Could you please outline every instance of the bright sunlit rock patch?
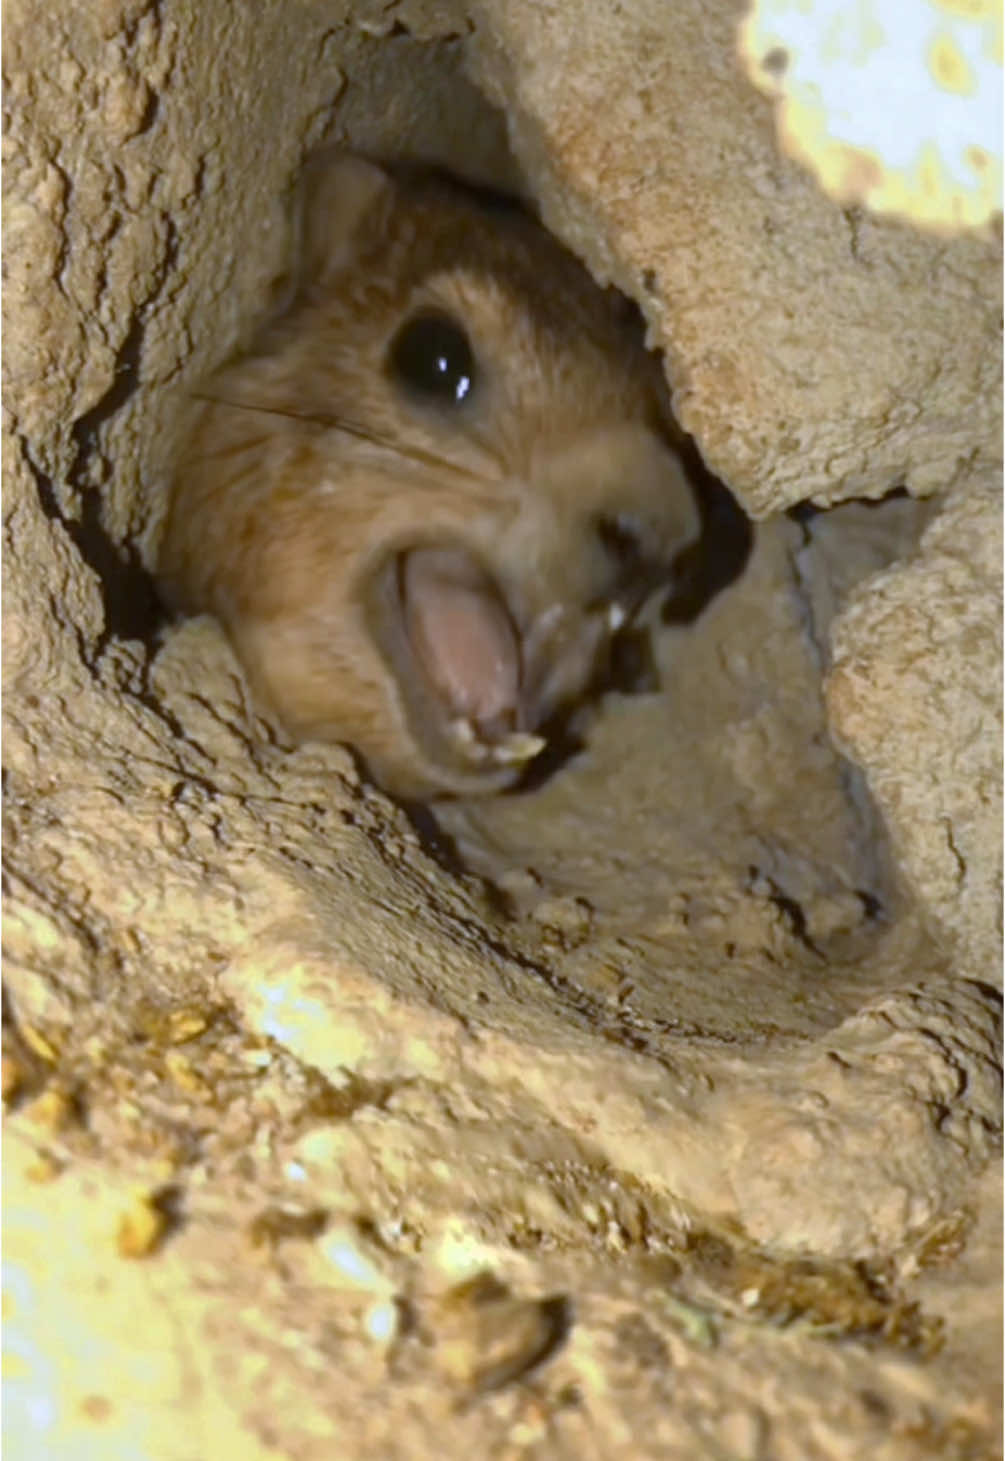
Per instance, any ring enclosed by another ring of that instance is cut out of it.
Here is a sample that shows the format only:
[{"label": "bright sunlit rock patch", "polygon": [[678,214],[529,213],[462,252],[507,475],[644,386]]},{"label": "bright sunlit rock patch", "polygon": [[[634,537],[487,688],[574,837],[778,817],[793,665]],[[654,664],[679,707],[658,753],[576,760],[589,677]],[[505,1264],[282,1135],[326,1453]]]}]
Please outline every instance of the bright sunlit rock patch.
[{"label": "bright sunlit rock patch", "polygon": [[1000,6],[990,0],[869,0],[865,4],[845,0],[756,0],[739,33],[741,57],[754,84],[777,101],[777,126],[784,150],[813,170],[826,192],[843,203],[859,203],[878,213],[895,213],[933,227],[955,230],[983,225],[1002,208],[1002,18]]}]

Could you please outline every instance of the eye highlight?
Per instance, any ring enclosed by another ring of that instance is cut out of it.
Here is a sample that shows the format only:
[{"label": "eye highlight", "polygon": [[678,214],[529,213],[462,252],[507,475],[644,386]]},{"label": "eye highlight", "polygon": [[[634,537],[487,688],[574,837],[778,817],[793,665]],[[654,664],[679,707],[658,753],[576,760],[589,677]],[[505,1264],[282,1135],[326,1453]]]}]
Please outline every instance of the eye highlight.
[{"label": "eye highlight", "polygon": [[401,327],[390,346],[387,365],[389,373],[413,392],[445,404],[459,404],[469,397],[475,382],[474,357],[469,338],[463,327],[445,313],[431,311],[414,316]]}]

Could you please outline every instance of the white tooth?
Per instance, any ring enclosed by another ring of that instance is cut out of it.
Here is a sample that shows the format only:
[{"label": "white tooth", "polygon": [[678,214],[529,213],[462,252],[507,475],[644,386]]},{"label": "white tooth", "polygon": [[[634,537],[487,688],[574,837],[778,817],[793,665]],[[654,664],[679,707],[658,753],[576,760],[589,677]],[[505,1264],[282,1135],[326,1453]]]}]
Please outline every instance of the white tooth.
[{"label": "white tooth", "polygon": [[516,732],[491,748],[492,759],[502,763],[518,763],[530,760],[539,754],[545,747],[547,743],[544,738],[530,734]]},{"label": "white tooth", "polygon": [[468,758],[474,760],[485,760],[489,754],[489,750],[477,737],[475,729],[470,720],[461,718],[450,722],[450,732],[460,751]]},{"label": "white tooth", "polygon": [[491,760],[501,764],[518,764],[534,758],[548,744],[544,738],[521,732],[512,733],[500,742],[489,744],[483,742],[469,719],[459,718],[449,723],[450,734],[461,754],[471,761]]},{"label": "white tooth", "polygon": [[607,620],[608,628],[611,633],[615,633],[623,626],[627,619],[627,613],[623,606],[617,602],[613,602],[608,606],[607,613]]}]

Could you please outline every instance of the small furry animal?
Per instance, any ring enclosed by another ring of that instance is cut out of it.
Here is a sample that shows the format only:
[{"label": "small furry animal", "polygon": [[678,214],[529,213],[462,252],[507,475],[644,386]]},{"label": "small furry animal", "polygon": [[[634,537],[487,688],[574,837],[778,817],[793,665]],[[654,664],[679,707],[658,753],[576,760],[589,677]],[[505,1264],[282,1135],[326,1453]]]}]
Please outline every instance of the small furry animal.
[{"label": "small furry animal", "polygon": [[354,154],[328,153],[309,166],[302,188],[289,298],[244,356],[211,376],[175,467],[159,562],[160,583],[174,608],[213,612],[224,624],[254,690],[295,738],[350,742],[385,789],[405,798],[487,793],[513,784],[545,745],[549,723],[591,692],[609,649],[656,587],[670,583],[676,558],[699,534],[699,515],[683,469],[660,364],[644,347],[640,321],[617,293],[597,287],[581,264],[520,207],[426,170],[384,167]]}]

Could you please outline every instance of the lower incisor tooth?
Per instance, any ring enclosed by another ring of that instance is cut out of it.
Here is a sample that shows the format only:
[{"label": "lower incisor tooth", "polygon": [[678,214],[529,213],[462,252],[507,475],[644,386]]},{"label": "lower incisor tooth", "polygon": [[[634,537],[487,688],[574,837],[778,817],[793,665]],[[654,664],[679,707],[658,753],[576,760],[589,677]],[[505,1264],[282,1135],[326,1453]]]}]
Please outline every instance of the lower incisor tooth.
[{"label": "lower incisor tooth", "polygon": [[489,755],[489,749],[478,740],[474,727],[468,719],[457,719],[451,723],[450,729],[452,738],[463,755],[472,760],[483,760]]},{"label": "lower incisor tooth", "polygon": [[528,761],[540,753],[547,741],[542,737],[522,732],[515,732],[496,744],[487,744],[479,739],[475,728],[469,719],[459,718],[450,725],[452,737],[461,753],[467,758],[474,761],[491,760],[501,764],[514,764]]},{"label": "lower incisor tooth", "polygon": [[544,749],[546,742],[545,738],[525,733],[515,733],[492,748],[492,758],[503,763],[517,763],[529,760],[536,756]]}]

